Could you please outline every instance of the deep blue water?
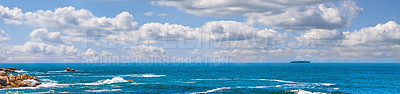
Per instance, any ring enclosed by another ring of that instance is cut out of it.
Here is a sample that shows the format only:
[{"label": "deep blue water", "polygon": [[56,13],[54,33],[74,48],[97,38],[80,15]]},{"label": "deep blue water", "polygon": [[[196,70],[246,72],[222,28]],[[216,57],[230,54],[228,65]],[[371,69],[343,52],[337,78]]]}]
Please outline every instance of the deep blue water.
[{"label": "deep blue water", "polygon": [[[206,63],[185,64],[173,63],[166,64],[158,63],[146,63],[142,64],[136,63],[119,63],[115,64],[106,63],[98,64],[76,63],[38,63],[34,64],[26,63],[20,64],[0,64],[0,68],[11,67],[21,68],[24,72],[19,72],[35,76],[41,79],[43,88],[24,88],[2,89],[0,93],[4,93],[9,92],[13,93],[17,92],[22,93],[113,93],[284,93],[291,90],[296,90],[304,93],[308,93],[312,92],[317,93],[363,93],[400,93],[400,64],[394,63],[321,63],[301,64],[279,63],[224,63],[220,64]],[[63,70],[68,67],[78,70],[75,72],[67,72]],[[125,80],[131,80],[135,81],[134,83],[128,82],[122,82]]]}]

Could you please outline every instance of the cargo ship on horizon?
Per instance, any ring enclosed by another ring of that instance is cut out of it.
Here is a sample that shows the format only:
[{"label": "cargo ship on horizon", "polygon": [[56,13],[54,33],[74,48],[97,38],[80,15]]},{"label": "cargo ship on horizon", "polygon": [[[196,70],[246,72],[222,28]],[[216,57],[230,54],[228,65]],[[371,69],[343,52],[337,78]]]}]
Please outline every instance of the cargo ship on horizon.
[{"label": "cargo ship on horizon", "polygon": [[309,61],[303,60],[305,61],[292,61],[289,63],[310,63],[310,61]]}]

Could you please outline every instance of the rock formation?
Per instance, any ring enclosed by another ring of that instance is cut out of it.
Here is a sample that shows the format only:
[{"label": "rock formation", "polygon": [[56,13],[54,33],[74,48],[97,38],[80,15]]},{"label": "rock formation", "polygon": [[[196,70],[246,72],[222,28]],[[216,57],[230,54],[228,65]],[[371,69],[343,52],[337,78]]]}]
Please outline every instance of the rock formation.
[{"label": "rock formation", "polygon": [[22,69],[12,68],[9,67],[5,69],[1,68],[0,67],[0,71],[11,72],[16,73],[16,71],[20,71]]},{"label": "rock formation", "polygon": [[73,69],[67,68],[66,71],[76,71]]},{"label": "rock formation", "polygon": [[25,74],[19,75],[21,74],[17,74],[15,77],[12,73],[8,74],[6,73],[9,72],[13,72],[11,71],[6,71],[9,70],[19,70],[21,69],[7,68],[3,70],[0,69],[0,89],[8,88],[23,87],[34,87],[41,84],[39,79],[36,77],[29,75]]}]

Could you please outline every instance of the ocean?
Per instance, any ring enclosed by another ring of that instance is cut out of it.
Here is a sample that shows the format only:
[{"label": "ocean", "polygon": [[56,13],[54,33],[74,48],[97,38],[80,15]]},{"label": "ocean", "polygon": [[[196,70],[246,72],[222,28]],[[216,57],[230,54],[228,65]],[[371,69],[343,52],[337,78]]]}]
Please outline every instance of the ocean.
[{"label": "ocean", "polygon": [[[295,93],[309,94],[316,93],[334,93],[377,94],[400,93],[400,64],[396,63],[319,63],[301,64],[279,63],[182,63],[1,63],[0,68],[13,67],[24,69],[19,74],[27,74],[38,77],[43,84],[39,86],[46,88],[29,87],[25,87],[5,89],[1,89],[0,93],[190,93],[194,94],[199,93],[271,93],[275,94],[284,93],[288,94]],[[68,67],[78,71],[73,72],[68,72],[64,70]],[[135,82],[127,82],[124,80],[132,80]]]}]

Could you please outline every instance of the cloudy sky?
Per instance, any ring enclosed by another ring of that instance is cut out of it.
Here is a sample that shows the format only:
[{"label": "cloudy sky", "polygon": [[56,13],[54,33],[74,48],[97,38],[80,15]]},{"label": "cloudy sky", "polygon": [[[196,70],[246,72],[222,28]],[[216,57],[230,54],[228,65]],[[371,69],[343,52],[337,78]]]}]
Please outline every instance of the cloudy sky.
[{"label": "cloudy sky", "polygon": [[293,60],[307,60],[323,63],[327,62],[346,63],[373,62],[377,63],[400,62],[400,11],[400,0],[359,0],[355,1],[349,0],[1,0],[0,5],[0,62],[22,62],[26,63],[57,62],[61,63],[74,62],[243,62],[259,62],[286,63]]}]

